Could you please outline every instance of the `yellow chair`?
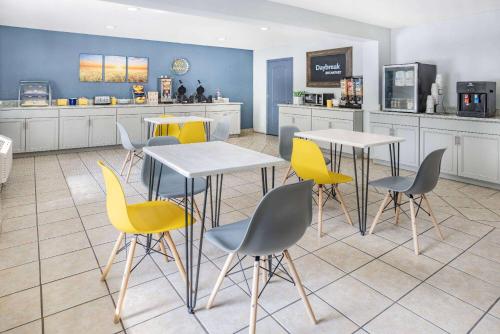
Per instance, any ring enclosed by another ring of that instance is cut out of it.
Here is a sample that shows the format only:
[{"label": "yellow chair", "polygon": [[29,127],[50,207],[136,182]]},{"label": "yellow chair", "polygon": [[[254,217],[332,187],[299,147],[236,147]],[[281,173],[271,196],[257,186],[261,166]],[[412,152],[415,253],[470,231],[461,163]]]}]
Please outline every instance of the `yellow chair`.
[{"label": "yellow chair", "polygon": [[[156,126],[155,125],[154,136],[169,136],[178,137],[180,133],[180,128],[179,124],[170,124],[166,125],[162,125]],[[161,115],[160,118],[175,117],[172,115]]]},{"label": "yellow chair", "polygon": [[[185,214],[184,209],[170,202],[164,201],[151,201],[135,204],[127,204],[123,189],[116,174],[100,160],[97,164],[101,167],[104,177],[106,189],[106,200],[107,212],[109,220],[120,233],[116,241],[111,254],[101,276],[101,280],[105,280],[110,270],[116,255],[120,250],[122,242],[126,234],[132,234],[133,236],[129,246],[125,245],[124,248],[129,248],[118,301],[116,307],[114,318],[115,323],[119,323],[121,311],[124,301],[132,266],[138,235],[158,235],[158,239],[153,239],[153,245],[158,244],[162,253],[168,259],[165,246],[163,242],[165,240],[170,250],[173,258],[184,281],[187,280],[186,273],[178,252],[169,232],[171,230],[178,229],[185,226]],[[187,222],[191,222],[190,215]],[[157,251],[152,248],[151,251]]]},{"label": "yellow chair", "polygon": [[204,142],[206,141],[205,127],[203,122],[190,122],[192,123],[187,123],[182,126],[178,139],[181,144],[193,143]]},{"label": "yellow chair", "polygon": [[343,196],[339,189],[338,185],[352,181],[352,177],[342,174],[334,172],[328,170],[323,154],[317,144],[312,141],[297,138],[293,138],[293,147],[291,161],[292,168],[296,173],[299,178],[306,180],[312,179],[318,186],[318,229],[319,237],[322,237],[322,222],[323,200],[324,185],[332,185],[333,189],[338,197],[340,205],[346,216],[348,223],[352,225],[352,220],[345,206]]}]

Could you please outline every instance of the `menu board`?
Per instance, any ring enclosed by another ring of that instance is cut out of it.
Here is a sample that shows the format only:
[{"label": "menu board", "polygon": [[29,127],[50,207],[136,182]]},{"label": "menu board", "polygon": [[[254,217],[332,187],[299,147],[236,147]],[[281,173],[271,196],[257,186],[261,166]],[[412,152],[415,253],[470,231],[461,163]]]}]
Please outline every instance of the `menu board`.
[{"label": "menu board", "polygon": [[348,47],[346,48],[342,48],[326,50],[307,52],[307,87],[340,87],[340,80],[344,78],[352,75],[352,47]]}]

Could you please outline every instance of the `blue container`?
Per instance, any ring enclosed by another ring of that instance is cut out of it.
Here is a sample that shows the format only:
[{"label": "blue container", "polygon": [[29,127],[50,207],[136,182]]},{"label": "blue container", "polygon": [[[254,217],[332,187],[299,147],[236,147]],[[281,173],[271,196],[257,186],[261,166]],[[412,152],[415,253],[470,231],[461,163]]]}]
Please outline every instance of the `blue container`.
[{"label": "blue container", "polygon": [[74,106],[77,104],[77,98],[71,98],[67,99],[69,100],[69,105]]}]

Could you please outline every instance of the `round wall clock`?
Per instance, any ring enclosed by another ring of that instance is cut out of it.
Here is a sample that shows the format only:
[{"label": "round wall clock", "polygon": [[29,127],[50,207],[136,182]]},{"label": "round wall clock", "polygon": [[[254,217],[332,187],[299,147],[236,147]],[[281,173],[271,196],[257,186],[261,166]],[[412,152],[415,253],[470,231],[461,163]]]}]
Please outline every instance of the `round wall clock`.
[{"label": "round wall clock", "polygon": [[189,70],[190,65],[187,59],[183,58],[177,58],[172,62],[171,69],[174,74],[181,75],[186,74]]}]

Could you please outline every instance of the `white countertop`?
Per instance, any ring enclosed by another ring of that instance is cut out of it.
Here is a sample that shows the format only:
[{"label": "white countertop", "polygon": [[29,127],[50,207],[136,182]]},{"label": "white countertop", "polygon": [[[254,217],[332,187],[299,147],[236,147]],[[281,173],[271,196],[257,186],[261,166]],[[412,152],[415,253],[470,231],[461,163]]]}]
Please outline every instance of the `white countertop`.
[{"label": "white countertop", "polygon": [[386,145],[394,143],[403,142],[405,139],[401,137],[397,137],[377,134],[364,132],[360,132],[348,130],[336,129],[327,129],[323,130],[318,130],[299,132],[295,133],[295,136],[298,137],[317,141],[334,143],[338,144],[351,146],[359,148],[366,148],[375,146]]},{"label": "white countertop", "polygon": [[284,161],[283,159],[220,141],[212,142],[157,146],[150,146],[144,147],[143,152],[163,164],[169,167],[184,176],[189,178],[204,177],[212,175],[228,173],[245,170],[274,166]]},{"label": "white countertop", "polygon": [[127,104],[105,105],[95,105],[91,104],[87,105],[65,106],[58,106],[54,105],[50,106],[40,107],[32,106],[34,107],[18,107],[16,103],[15,105],[9,104],[0,104],[0,110],[16,110],[45,109],[69,109],[102,108],[120,108],[143,107],[148,107],[181,106],[195,106],[232,105],[241,105],[244,103],[238,102],[230,102],[226,103],[187,103],[179,104],[181,103],[159,104]]},{"label": "white countertop", "polygon": [[158,117],[144,118],[144,121],[150,123],[158,125],[173,124],[181,124],[197,122],[205,122],[203,123],[213,122],[214,120],[210,118],[201,117],[195,116],[181,116],[177,117]]},{"label": "white countertop", "polygon": [[302,108],[306,108],[322,110],[335,111],[357,112],[361,112],[364,110],[362,109],[345,108],[335,107],[330,108],[323,106],[311,105],[305,104],[301,105],[291,104],[278,104],[279,107],[283,107]]},{"label": "white countertop", "polygon": [[398,112],[376,111],[370,111],[370,113],[387,115],[404,116],[427,118],[445,119],[450,120],[472,121],[477,122],[493,122],[500,123],[500,115],[496,115],[495,117],[486,118],[464,117],[458,116],[454,113],[435,114],[421,113],[412,113]]}]

